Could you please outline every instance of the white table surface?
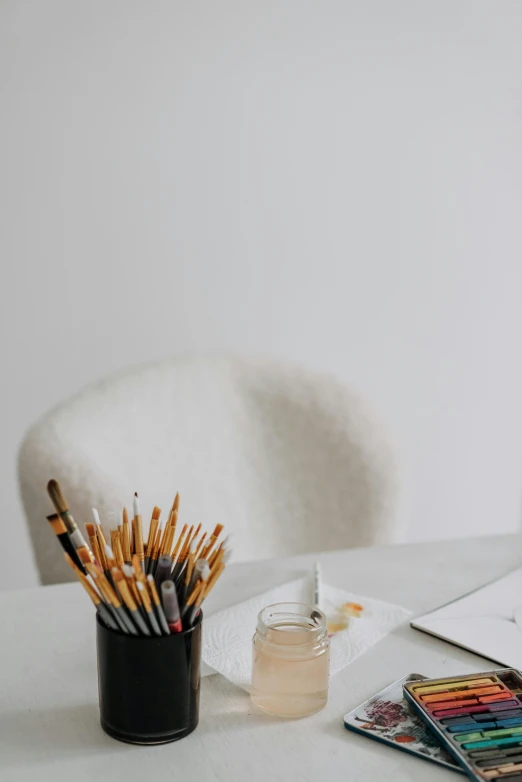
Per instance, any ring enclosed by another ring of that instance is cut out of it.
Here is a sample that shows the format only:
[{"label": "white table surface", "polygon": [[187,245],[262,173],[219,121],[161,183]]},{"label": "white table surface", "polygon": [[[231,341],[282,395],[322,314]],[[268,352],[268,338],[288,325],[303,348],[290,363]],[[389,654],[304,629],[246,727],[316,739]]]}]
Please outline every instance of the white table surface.
[{"label": "white table surface", "polygon": [[[284,720],[263,715],[252,706],[248,695],[217,674],[202,680],[199,728],[191,735],[176,743],[154,747],[139,747],[121,743],[106,736],[99,725],[93,608],[78,584],[68,584],[0,594],[0,781],[5,782],[30,782],[51,779],[55,782],[173,780],[201,782],[280,781],[316,782],[321,779],[361,782],[381,779],[407,781],[461,779],[453,773],[345,730],[342,715],[386,685],[412,671],[436,677],[495,668],[495,664],[403,625],[332,679],[328,705],[322,712],[302,720]],[[334,552],[321,555],[324,582],[365,595],[398,603],[421,614],[522,564],[522,538],[512,535],[460,541]],[[287,559],[230,565],[208,602],[207,611],[221,608],[309,572],[316,557],[310,555]]]}]

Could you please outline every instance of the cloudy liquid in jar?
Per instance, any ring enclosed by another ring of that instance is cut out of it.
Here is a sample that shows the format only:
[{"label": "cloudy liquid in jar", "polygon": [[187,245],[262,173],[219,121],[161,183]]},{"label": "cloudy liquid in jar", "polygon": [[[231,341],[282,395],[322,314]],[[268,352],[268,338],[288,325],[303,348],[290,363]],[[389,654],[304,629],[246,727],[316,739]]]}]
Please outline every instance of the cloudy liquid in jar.
[{"label": "cloudy liquid in jar", "polygon": [[327,702],[329,673],[329,642],[324,614],[311,607],[299,604],[282,604],[278,606],[271,606],[260,613],[257,630],[253,640],[253,656],[251,698],[254,704],[268,713],[288,717],[300,717],[312,714],[323,708]]}]

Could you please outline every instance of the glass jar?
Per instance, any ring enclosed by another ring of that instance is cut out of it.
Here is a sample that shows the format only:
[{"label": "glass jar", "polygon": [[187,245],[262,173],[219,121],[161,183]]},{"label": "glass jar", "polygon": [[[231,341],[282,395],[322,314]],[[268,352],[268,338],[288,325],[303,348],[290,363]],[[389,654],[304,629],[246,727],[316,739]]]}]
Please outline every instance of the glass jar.
[{"label": "glass jar", "polygon": [[319,609],[300,603],[281,603],[266,607],[259,613],[257,627],[253,639],[253,657],[251,698],[254,704],[264,711],[274,715],[292,717],[306,716],[315,713],[324,707],[327,701],[329,673],[329,642],[325,615]]}]

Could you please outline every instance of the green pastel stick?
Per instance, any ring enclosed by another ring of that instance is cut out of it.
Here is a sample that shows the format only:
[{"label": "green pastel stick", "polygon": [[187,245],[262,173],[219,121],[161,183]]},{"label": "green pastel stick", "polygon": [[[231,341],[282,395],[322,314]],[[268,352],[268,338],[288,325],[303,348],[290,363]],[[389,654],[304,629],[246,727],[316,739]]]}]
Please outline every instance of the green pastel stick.
[{"label": "green pastel stick", "polygon": [[522,741],[520,736],[510,738],[485,740],[462,745],[465,750],[482,749],[490,747],[495,747],[509,745],[517,745],[522,746]]},{"label": "green pastel stick", "polygon": [[454,739],[459,742],[466,742],[483,739],[485,735],[481,732],[474,732],[476,733],[459,734],[454,736]]},{"label": "green pastel stick", "polygon": [[503,729],[487,730],[483,731],[484,737],[503,737],[522,733],[522,727],[514,727],[510,729],[508,728]]}]

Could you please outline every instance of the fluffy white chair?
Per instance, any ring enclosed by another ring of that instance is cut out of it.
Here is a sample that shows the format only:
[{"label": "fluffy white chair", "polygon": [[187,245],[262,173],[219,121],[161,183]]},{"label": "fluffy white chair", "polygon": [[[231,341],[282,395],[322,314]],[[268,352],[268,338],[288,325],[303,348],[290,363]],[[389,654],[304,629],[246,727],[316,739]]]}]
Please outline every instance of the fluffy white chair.
[{"label": "fluffy white chair", "polygon": [[397,475],[389,447],[359,398],[332,377],[277,363],[231,358],[177,358],[123,372],[90,386],[43,417],[28,431],[19,453],[19,477],[23,501],[42,582],[47,584],[73,579],[45,517],[53,510],[45,488],[51,476],[59,481],[77,522],[91,521],[91,506],[97,507],[105,523],[108,511],[120,511],[125,503],[130,508],[134,490],[139,493],[145,522],[155,503],[167,513],[178,489],[181,497],[180,520],[210,528],[220,521],[234,537],[234,559],[262,558],[315,551],[395,542],[400,531],[397,507]]}]

